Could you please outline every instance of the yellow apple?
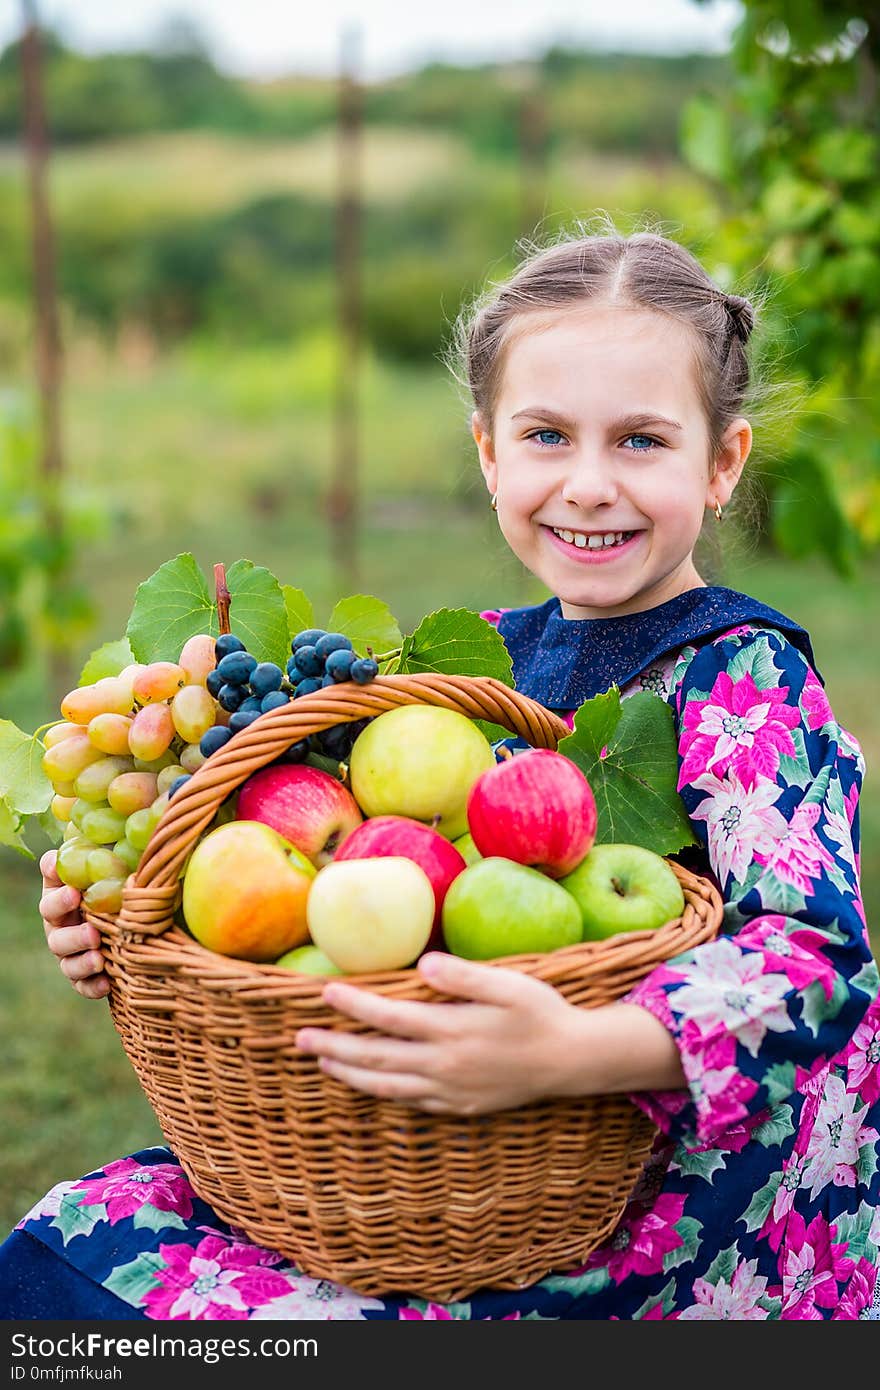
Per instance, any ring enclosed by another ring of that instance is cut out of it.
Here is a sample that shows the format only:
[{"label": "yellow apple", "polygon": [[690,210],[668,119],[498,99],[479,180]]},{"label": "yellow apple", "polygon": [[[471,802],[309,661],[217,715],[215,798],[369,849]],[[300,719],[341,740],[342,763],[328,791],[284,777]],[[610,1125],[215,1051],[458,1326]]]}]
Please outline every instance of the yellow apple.
[{"label": "yellow apple", "polygon": [[411,964],[425,948],[431,935],[435,912],[435,894],[428,876],[414,861],[401,855],[330,862],[318,872],[307,902],[307,921],[313,943],[344,973],[402,969]]}]

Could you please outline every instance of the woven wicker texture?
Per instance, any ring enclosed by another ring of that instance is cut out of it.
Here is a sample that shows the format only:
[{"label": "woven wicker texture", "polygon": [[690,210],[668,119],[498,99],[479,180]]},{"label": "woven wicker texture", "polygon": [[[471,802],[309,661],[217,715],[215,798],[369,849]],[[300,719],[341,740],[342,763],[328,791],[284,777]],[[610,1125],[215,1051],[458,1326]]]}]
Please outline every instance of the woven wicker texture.
[{"label": "woven wicker texture", "polygon": [[[622,1095],[548,1101],[473,1119],[435,1116],[359,1093],[320,1071],[315,1058],[297,1051],[294,1033],[307,1022],[366,1033],[370,1029],[329,1009],[321,999],[322,980],[207,952],[175,924],[181,869],[223,800],[251,774],[298,740],[337,723],[372,716],[407,702],[441,705],[504,726],[539,747],[553,747],[569,728],[551,712],[495,680],[428,674],[379,678],[362,689],[349,683],[304,697],[243,729],[191,778],[170,803],[126,891],[117,919],[86,913],[103,934],[115,1026],[166,1138],[199,1195],[253,1240],[283,1253],[310,1276],[331,1279],[370,1295],[404,1292],[446,1302],[467,1297],[479,1287],[519,1288],[556,1269],[579,1265],[614,1227],[656,1133],[644,1114]],[[617,1000],[660,961],[712,938],[720,927],[722,903],[714,886],[674,865],[686,897],[684,916],[660,929],[499,962],[549,982],[577,1006],[592,1007]],[[357,983],[397,999],[439,999],[411,969],[357,976]]]}]

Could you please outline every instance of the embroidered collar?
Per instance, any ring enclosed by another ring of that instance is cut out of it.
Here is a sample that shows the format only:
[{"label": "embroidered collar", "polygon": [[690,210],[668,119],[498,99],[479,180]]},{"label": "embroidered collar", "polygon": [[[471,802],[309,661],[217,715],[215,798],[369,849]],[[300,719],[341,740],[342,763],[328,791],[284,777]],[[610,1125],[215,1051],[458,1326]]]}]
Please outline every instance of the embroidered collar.
[{"label": "embroidered collar", "polygon": [[651,610],[613,618],[570,620],[563,618],[559,598],[553,597],[542,604],[503,611],[497,627],[511,654],[516,688],[552,709],[572,709],[615,684],[621,687],[656,661],[688,645],[746,624],[776,629],[785,635],[816,670],[809,634],[801,626],[783,614],[746,595],[724,587],[710,586],[687,592]]}]

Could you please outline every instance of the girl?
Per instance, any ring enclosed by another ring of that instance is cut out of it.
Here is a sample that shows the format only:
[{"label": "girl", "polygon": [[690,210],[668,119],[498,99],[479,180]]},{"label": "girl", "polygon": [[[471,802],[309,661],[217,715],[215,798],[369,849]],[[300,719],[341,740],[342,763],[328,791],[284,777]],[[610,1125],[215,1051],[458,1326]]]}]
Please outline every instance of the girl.
[{"label": "girl", "polygon": [[[378,998],[341,980],[326,984],[327,1002],[376,1030],[368,1038],[306,1027],[297,1041],[326,1071],[356,1088],[436,1113],[479,1114],[549,1096],[625,1092],[652,1117],[660,1132],[651,1158],[612,1237],[577,1270],[562,1270],[517,1293],[485,1291],[448,1308],[411,1298],[373,1298],[300,1276],[292,1265],[231,1229],[194,1195],[168,1149],[150,1149],[52,1191],[6,1240],[1,1267],[15,1316],[202,1318],[866,1319],[879,1314],[875,1290],[880,1240],[880,1009],[858,886],[858,798],[863,768],[859,746],[834,720],[803,628],[743,594],[703,583],[693,556],[705,513],[721,518],[743,472],[753,437],[743,412],[753,311],[747,300],[721,292],[687,250],[657,234],[583,236],[579,231],[534,254],[456,325],[480,464],[502,532],[515,555],[555,596],[536,606],[487,613],[509,645],[518,688],[563,713],[616,682],[626,693],[647,688],[672,704],[679,737],[680,789],[710,870],[722,885],[727,917],[722,936],[657,968],[619,1004],[579,1011],[540,981],[439,953],[418,965],[426,980],[462,1003],[417,1004]],[[94,998],[106,991],[95,932],[79,920],[76,892],[58,885],[51,854],[44,856],[42,911],[50,947],[79,991]]]}]

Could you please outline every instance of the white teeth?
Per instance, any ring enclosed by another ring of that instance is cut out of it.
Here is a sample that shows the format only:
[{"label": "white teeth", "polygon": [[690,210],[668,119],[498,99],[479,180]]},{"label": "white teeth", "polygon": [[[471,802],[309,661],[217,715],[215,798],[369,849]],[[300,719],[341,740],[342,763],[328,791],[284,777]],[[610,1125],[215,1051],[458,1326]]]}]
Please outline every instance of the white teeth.
[{"label": "white teeth", "polygon": [[577,548],[585,548],[588,544],[588,539],[585,535],[578,533],[573,535],[573,542]]},{"label": "white teeth", "polygon": [[604,543],[602,536],[593,534],[587,538],[586,543],[588,548],[595,549],[602,548]]},{"label": "white teeth", "polygon": [[601,534],[595,533],[588,535],[584,533],[576,533],[566,529],[552,528],[557,535],[569,544],[573,544],[578,548],[584,548],[597,549],[622,544],[625,538],[629,533],[621,532],[605,533]]}]

